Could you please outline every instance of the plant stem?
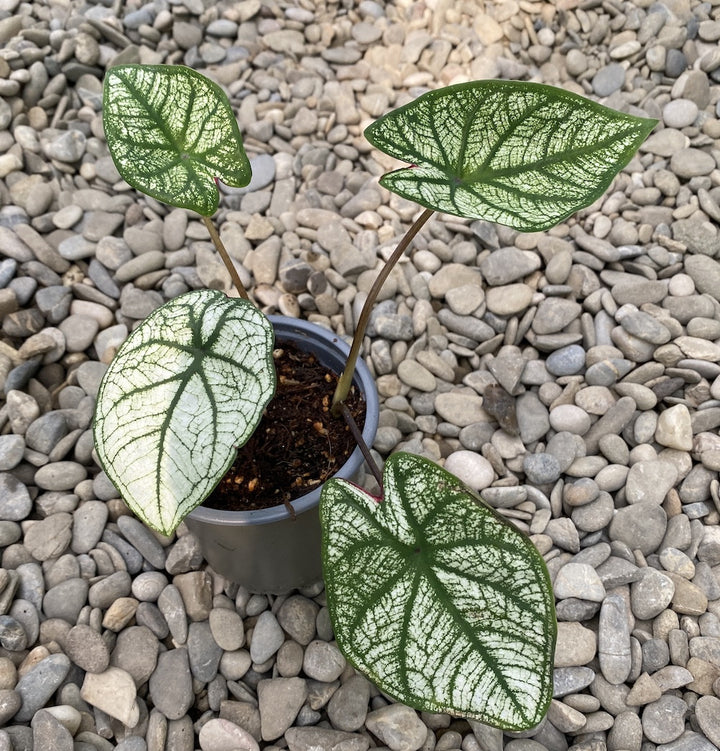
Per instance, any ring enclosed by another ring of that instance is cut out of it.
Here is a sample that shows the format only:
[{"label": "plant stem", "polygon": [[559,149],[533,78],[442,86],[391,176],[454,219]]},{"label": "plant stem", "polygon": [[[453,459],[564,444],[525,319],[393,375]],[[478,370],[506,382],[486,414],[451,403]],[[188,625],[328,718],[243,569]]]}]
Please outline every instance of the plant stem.
[{"label": "plant stem", "polygon": [[229,273],[233,283],[240,297],[249,300],[249,296],[238,274],[214,224],[209,216],[201,216],[211,237],[212,241]]},{"label": "plant stem", "polygon": [[361,433],[348,407],[344,402],[340,402],[339,407],[340,411],[348,426],[353,437],[361,451],[366,462],[373,475],[378,483],[381,493],[383,488],[382,474],[373,458],[369,448],[365,442]]},{"label": "plant stem", "polygon": [[419,231],[434,212],[430,209],[425,209],[408,230],[381,270],[371,287],[360,314],[345,368],[338,382],[333,399],[332,407],[334,412],[338,412],[338,404],[342,403],[348,395],[360,350],[373,306],[382,287],[394,267]]}]

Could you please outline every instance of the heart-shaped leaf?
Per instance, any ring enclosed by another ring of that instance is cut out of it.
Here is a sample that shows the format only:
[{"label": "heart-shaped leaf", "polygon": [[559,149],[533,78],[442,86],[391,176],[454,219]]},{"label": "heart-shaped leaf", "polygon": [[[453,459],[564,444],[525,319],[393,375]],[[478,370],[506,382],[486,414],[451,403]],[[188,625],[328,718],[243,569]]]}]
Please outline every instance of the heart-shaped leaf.
[{"label": "heart-shaped leaf", "polygon": [[424,458],[398,452],[388,458],[384,471],[385,498],[379,501],[345,480],[329,480],[323,488],[320,511],[323,534],[323,567],[330,614],[338,645],[352,664],[371,678],[382,691],[416,709],[465,716],[506,729],[526,729],[540,722],[552,697],[552,669],[556,628],[553,592],[544,562],[528,538],[474,496],[457,478]]},{"label": "heart-shaped leaf", "polygon": [[168,536],[185,516],[205,499],[232,464],[238,447],[246,442],[260,421],[264,408],[274,393],[276,377],[272,356],[274,333],[269,320],[252,304],[242,299],[232,299],[217,291],[200,290],[177,297],[153,312],[123,343],[104,376],[98,394],[94,424],[94,436],[99,462],[132,511],[150,526]]},{"label": "heart-shaped leaf", "polygon": [[110,68],[105,77],[103,99],[103,121],[107,143],[114,162],[121,176],[132,186],[150,196],[173,206],[192,209],[202,215],[211,216],[217,209],[220,200],[215,177],[234,188],[249,184],[251,171],[237,123],[227,96],[216,83],[185,66],[128,64]]},{"label": "heart-shaped leaf", "polygon": [[539,231],[553,226],[601,196],[619,170],[623,168],[658,121],[621,113],[567,91],[537,83],[492,80],[460,84],[432,91],[380,118],[365,130],[365,137],[381,151],[414,166],[385,174],[379,182],[392,191],[427,208],[469,218],[478,218],[507,225],[521,231]]}]

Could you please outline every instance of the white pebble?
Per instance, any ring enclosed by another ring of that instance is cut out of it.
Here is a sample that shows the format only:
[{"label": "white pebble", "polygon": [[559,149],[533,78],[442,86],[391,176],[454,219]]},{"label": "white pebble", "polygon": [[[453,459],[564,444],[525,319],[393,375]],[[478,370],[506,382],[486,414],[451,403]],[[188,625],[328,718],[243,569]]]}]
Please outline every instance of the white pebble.
[{"label": "white pebble", "polygon": [[488,460],[472,451],[461,450],[453,453],[445,460],[445,469],[455,475],[471,489],[477,491],[483,490],[491,485],[494,479],[494,472],[492,466]]}]

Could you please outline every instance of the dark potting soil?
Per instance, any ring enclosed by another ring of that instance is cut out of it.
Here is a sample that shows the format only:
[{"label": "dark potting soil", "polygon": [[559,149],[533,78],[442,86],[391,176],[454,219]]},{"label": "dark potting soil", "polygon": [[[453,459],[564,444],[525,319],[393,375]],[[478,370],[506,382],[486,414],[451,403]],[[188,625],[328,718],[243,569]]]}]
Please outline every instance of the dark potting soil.
[{"label": "dark potting soil", "polygon": [[[339,470],[355,449],[356,444],[344,419],[331,413],[332,400],[339,376],[318,362],[314,355],[301,350],[291,343],[281,342],[274,353],[277,381],[276,394],[268,405],[260,424],[251,438],[239,451],[232,466],[204,504],[215,509],[240,511],[267,508],[291,502],[320,485]],[[354,386],[345,402],[361,431],[364,423],[365,402]]]}]

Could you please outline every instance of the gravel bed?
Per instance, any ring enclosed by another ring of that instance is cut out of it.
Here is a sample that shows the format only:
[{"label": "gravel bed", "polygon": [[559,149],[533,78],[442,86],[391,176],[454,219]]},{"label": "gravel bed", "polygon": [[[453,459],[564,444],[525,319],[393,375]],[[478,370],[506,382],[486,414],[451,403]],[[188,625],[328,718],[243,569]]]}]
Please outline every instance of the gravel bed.
[{"label": "gravel bed", "polygon": [[[417,751],[566,751],[708,751],[720,747],[720,166],[720,2],[716,0],[556,0],[455,1],[167,0],[0,2],[0,750],[223,751],[264,748]],[[378,377],[382,413],[375,449],[380,457],[400,448],[439,460],[532,536],[553,576],[559,622],[554,698],[547,719],[533,732],[509,734],[445,715],[422,714],[387,699],[346,664],[333,641],[322,585],[281,598],[251,594],[208,571],[195,540],[182,526],[173,539],[158,538],[132,517],[94,461],[90,423],[99,381],[113,354],[135,324],[167,299],[200,286],[229,288],[229,280],[198,217],[140,198],[119,179],[104,142],[100,113],[102,75],[112,61],[189,64],[224,84],[232,99],[254,170],[251,189],[225,191],[219,216],[224,241],[255,298],[269,312],[303,316],[347,334],[378,267],[417,210],[378,187],[377,177],[393,165],[364,141],[361,129],[374,118],[437,85],[501,76],[557,84],[626,111],[657,117],[661,123],[603,198],[547,234],[527,234],[447,216],[434,217],[393,275],[376,309],[365,355]]]}]

